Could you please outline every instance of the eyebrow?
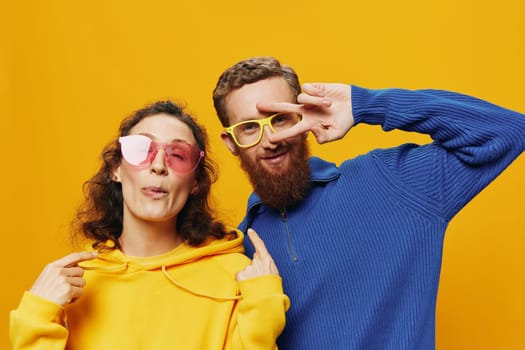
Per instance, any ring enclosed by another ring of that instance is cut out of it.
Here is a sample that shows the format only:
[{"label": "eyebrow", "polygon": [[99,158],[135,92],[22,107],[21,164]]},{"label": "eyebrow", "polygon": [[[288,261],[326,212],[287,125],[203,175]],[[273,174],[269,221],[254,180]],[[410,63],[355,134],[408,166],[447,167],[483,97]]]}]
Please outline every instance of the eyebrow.
[{"label": "eyebrow", "polygon": [[[151,139],[155,142],[158,142],[159,144],[157,137],[149,133],[145,132],[141,133],[138,134],[141,135],[142,135],[147,137]],[[178,138],[175,138],[168,142],[167,143],[167,144],[179,142],[183,142],[188,144],[190,145],[194,145],[186,140]]]},{"label": "eyebrow", "polygon": [[269,117],[273,115],[280,114],[289,114],[289,113],[271,112],[266,112],[265,111],[264,116],[255,118],[247,118],[239,121],[238,123],[243,122],[257,120],[264,119]]}]

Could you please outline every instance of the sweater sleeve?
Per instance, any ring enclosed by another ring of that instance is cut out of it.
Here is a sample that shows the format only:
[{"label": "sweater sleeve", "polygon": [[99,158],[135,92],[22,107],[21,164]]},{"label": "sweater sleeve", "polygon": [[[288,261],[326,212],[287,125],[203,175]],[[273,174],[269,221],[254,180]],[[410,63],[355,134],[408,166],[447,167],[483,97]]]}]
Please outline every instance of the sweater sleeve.
[{"label": "sweater sleeve", "polygon": [[238,303],[230,327],[228,341],[225,348],[231,350],[272,350],[277,349],[276,340],[283,330],[285,325],[285,313],[288,309],[290,304],[288,298],[283,292],[281,278],[276,275],[267,275],[239,282],[239,285],[242,297]]},{"label": "sweater sleeve", "polygon": [[9,331],[11,344],[13,350],[31,349],[48,350],[61,350],[65,349],[68,335],[68,331],[64,325],[63,314],[63,309],[61,306],[39,297],[26,291],[17,309],[10,312],[10,324]]},{"label": "sweater sleeve", "polygon": [[452,92],[437,90],[418,90],[414,91],[398,89],[370,90],[352,86],[352,108],[356,124],[363,123],[382,126],[383,130],[388,131],[395,129],[416,132],[429,135],[434,141],[430,144],[421,146],[407,145],[377,153],[390,172],[387,176],[396,176],[406,187],[423,194],[439,205],[440,214],[448,221],[469,201],[501,173],[525,148],[525,115],[506,109],[476,98]]}]

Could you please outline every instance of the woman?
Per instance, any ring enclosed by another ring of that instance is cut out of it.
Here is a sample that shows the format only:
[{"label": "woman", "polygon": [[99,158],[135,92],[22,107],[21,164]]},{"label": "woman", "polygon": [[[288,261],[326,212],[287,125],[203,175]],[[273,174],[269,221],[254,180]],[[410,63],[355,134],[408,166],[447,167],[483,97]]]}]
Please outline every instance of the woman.
[{"label": "woman", "polygon": [[118,138],[112,141],[102,152],[103,164],[98,172],[86,185],[86,200],[78,211],[75,226],[80,237],[89,239],[90,251],[73,253],[47,265],[30,290],[25,293],[19,307],[10,314],[10,337],[14,349],[276,349],[275,340],[284,327],[284,315],[290,303],[282,291],[281,281],[273,261],[255,232],[248,233],[258,249],[252,262],[242,254],[243,233],[236,230],[229,230],[212,216],[209,204],[210,187],[214,179],[214,165],[206,155],[207,137],[204,129],[178,106],[170,101],[160,101],[137,111],[122,122]]}]

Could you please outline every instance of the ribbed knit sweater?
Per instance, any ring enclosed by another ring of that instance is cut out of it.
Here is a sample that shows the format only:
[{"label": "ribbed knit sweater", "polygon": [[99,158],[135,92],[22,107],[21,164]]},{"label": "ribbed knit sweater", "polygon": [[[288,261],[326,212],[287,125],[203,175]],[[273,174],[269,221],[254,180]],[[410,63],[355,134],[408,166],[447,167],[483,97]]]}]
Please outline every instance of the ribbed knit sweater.
[{"label": "ribbed knit sweater", "polygon": [[[310,158],[312,187],[304,201],[295,206],[277,210],[263,205],[256,193],[250,196],[246,216],[240,226],[243,231],[252,226],[261,236],[274,259],[283,278],[284,290],[291,300],[285,330],[277,341],[280,350],[332,350],[373,349],[422,350],[435,348],[435,311],[445,229],[454,215],[495,178],[525,149],[525,116],[472,97],[446,91],[428,90],[411,91],[398,89],[370,90],[352,86],[352,106],[355,122],[382,126],[385,131],[397,129],[431,135],[433,142],[425,145],[405,144],[394,148],[374,150],[364,155],[344,161],[339,167],[315,157]],[[252,256],[254,248],[246,241],[245,246],[248,255]]]}]

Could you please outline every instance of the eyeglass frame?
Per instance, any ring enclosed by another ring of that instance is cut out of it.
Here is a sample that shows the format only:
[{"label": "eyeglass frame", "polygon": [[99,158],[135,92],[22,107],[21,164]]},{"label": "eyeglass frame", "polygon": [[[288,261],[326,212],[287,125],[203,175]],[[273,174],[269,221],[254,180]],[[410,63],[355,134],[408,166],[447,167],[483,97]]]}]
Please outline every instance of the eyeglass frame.
[{"label": "eyeglass frame", "polygon": [[[276,131],[272,125],[271,122],[274,118],[280,115],[292,114],[290,113],[279,112],[269,115],[268,117],[260,119],[252,119],[238,122],[230,126],[225,128],[224,131],[229,134],[237,146],[241,148],[247,148],[252,147],[258,144],[262,139],[264,128],[267,125],[274,134]],[[238,126],[247,123],[257,123],[260,128],[259,135],[254,143],[246,145],[241,145],[238,141],[233,131]],[[296,114],[300,117],[299,118],[298,122],[302,120],[302,116],[297,113],[292,113]]]}]

